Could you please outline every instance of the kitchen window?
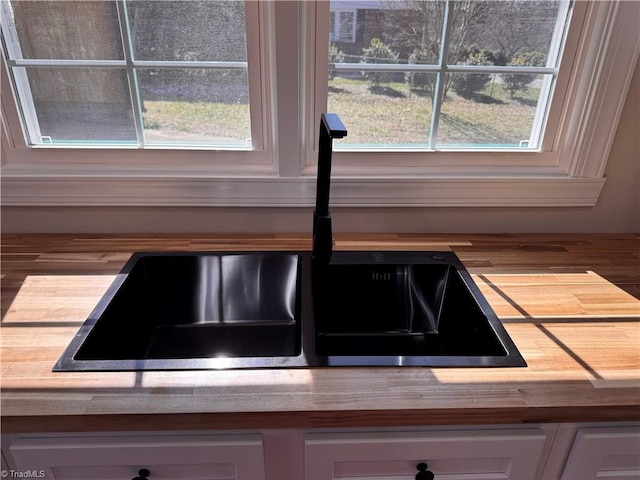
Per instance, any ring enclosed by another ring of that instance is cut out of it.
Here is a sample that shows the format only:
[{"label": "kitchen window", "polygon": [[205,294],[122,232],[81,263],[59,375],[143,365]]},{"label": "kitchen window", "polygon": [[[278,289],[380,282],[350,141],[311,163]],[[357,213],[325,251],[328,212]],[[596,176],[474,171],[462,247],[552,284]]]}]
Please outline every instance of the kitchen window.
[{"label": "kitchen window", "polygon": [[[639,5],[634,2],[540,2],[554,14],[544,18],[545,41],[513,52],[507,65],[471,64],[475,50],[457,59],[441,56],[411,63],[399,53],[396,62],[360,62],[364,48],[371,48],[374,37],[396,54],[402,43],[389,22],[403,13],[386,7],[399,2],[343,2],[309,2],[277,1],[219,2],[244,8],[245,30],[233,38],[245,38],[246,56],[229,44],[204,57],[187,42],[173,42],[173,36],[196,30],[200,18],[189,23],[170,13],[163,21],[171,25],[154,32],[140,23],[161,17],[140,11],[143,7],[180,5],[194,10],[199,2],[119,0],[115,2],[14,2],[18,4],[77,4],[89,9],[91,4],[111,4],[99,21],[81,22],[94,44],[81,40],[83,29],[64,30],[72,19],[59,21],[58,37],[79,46],[66,54],[35,59],[17,27],[12,32],[5,1],[2,22],[4,48],[2,86],[9,84],[8,71],[14,75],[16,90],[2,88],[3,205],[276,206],[309,206],[313,204],[318,121],[323,111],[339,113],[350,133],[335,145],[331,204],[350,206],[589,206],[595,203],[604,183],[604,167],[640,46],[635,20]],[[487,111],[516,105],[526,111],[516,134],[493,138],[494,123],[510,123],[494,113],[490,125],[461,119],[457,100],[482,121]],[[364,103],[363,98],[349,92],[357,86],[376,101],[414,102],[420,109],[383,109],[389,120],[352,109],[345,98]],[[112,126],[77,121],[76,111],[85,111],[99,118],[118,118],[121,137],[114,137]],[[458,76],[490,78],[481,91],[463,92],[453,81]],[[171,101],[179,102],[188,83],[188,95],[204,96],[183,101],[195,113],[181,116],[169,109]],[[66,86],[53,96],[66,109],[62,115],[45,108],[52,97],[46,89],[58,84]],[[498,50],[495,46],[468,32],[468,40],[481,50]],[[100,85],[111,102],[92,102],[91,92]],[[369,80],[362,72],[392,74],[397,81]],[[459,28],[455,15],[449,17],[449,50]],[[432,47],[445,48],[447,28],[441,28],[440,36],[432,36]],[[544,65],[531,55],[518,57],[546,46]],[[199,116],[207,119],[207,131],[185,121]],[[69,91],[69,72],[76,72],[81,86]],[[449,8],[476,2],[423,2]],[[120,35],[119,42],[101,43],[106,31]],[[225,103],[218,118],[207,107],[216,102]],[[339,32],[350,32],[353,42],[336,42]],[[121,92],[118,99],[106,93],[116,88]],[[343,18],[350,28],[335,30]],[[385,27],[372,32],[366,22]],[[529,2],[477,2],[524,5]],[[415,89],[406,89],[412,72]],[[459,135],[467,130],[478,133],[476,137]],[[54,133],[66,126],[68,137]],[[527,22],[512,12],[523,29]],[[338,11],[353,13],[336,19]],[[225,99],[209,96],[213,89]]]},{"label": "kitchen window", "polygon": [[344,121],[353,126],[348,139],[339,145],[355,148],[394,148],[495,150],[506,149],[539,150],[570,18],[570,2],[566,0],[508,1],[372,1],[333,0],[329,19],[343,19],[341,7],[358,6],[358,29],[362,33],[356,45],[343,44],[341,36],[330,37],[328,110],[343,112]]},{"label": "kitchen window", "polygon": [[249,96],[258,106],[260,90],[250,83],[248,71],[246,15],[256,15],[255,10],[245,12],[245,2],[213,1],[121,1],[24,1],[2,2],[3,38],[9,65],[20,101],[26,133],[30,145],[132,145],[143,148],[149,146],[203,145],[220,148],[251,148],[255,142],[261,145],[259,120],[250,107]]}]

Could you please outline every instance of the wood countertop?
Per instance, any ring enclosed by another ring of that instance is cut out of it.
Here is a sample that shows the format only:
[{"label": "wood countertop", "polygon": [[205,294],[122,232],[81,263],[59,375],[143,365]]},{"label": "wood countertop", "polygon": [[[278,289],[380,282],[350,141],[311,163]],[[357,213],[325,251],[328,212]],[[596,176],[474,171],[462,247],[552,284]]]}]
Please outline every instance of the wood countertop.
[{"label": "wood countertop", "polygon": [[2,325],[1,332],[2,428],[4,432],[296,428],[640,420],[640,236],[631,234],[545,235],[336,235],[336,250],[453,250],[462,260],[528,363],[527,368],[405,368],[336,368],[170,372],[104,372],[52,373],[51,368],[133,251],[197,250],[310,250],[309,235],[284,235],[102,236],[82,235],[2,235]]}]

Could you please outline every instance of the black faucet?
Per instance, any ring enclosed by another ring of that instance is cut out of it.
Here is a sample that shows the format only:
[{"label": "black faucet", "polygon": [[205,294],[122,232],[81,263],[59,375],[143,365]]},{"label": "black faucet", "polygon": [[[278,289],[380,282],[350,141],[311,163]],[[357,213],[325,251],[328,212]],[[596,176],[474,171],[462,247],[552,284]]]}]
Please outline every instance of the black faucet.
[{"label": "black faucet", "polygon": [[313,240],[312,258],[317,261],[328,263],[331,259],[333,243],[331,218],[329,208],[329,199],[331,176],[332,138],[342,138],[347,135],[347,131],[337,114],[329,113],[323,113],[321,117],[319,139],[316,203],[313,219]]}]

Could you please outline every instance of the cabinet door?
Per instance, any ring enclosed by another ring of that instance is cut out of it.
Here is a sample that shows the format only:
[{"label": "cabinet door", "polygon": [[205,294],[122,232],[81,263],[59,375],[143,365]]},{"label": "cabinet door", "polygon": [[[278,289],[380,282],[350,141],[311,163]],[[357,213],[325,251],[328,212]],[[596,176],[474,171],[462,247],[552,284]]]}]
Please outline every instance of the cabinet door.
[{"label": "cabinet door", "polygon": [[614,479],[640,479],[640,427],[597,427],[579,428],[562,476],[562,480],[569,480],[578,479],[582,480],[593,479],[603,480]]},{"label": "cabinet door", "polygon": [[18,438],[8,447],[17,473],[11,478],[17,478],[26,471],[33,478],[43,478],[47,480],[130,480],[136,477],[141,469],[150,471],[149,480],[265,480],[264,457],[261,435],[195,435],[111,436],[38,437]]},{"label": "cabinet door", "polygon": [[529,479],[534,477],[541,464],[546,437],[545,433],[537,428],[474,430],[415,432],[375,432],[363,434],[309,434],[305,441],[305,471],[307,480],[360,479],[375,480],[413,480],[418,472],[418,464],[426,463],[436,480],[441,477],[451,480]]}]

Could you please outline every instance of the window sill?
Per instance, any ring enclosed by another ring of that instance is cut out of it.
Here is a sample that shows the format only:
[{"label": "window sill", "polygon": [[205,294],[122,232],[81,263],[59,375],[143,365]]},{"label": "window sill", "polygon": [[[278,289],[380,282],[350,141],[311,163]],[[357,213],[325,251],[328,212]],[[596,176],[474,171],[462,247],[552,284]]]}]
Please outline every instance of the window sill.
[{"label": "window sill", "polygon": [[[315,199],[315,177],[284,178],[244,177],[171,177],[159,175],[121,176],[59,175],[55,176],[21,175],[3,169],[2,182],[2,205],[7,206],[175,206],[312,207]],[[332,180],[331,205],[335,207],[426,207],[589,207],[595,205],[605,182],[605,178],[577,178],[559,176],[436,176],[419,178],[387,177],[366,178],[362,177],[339,177]]]}]

